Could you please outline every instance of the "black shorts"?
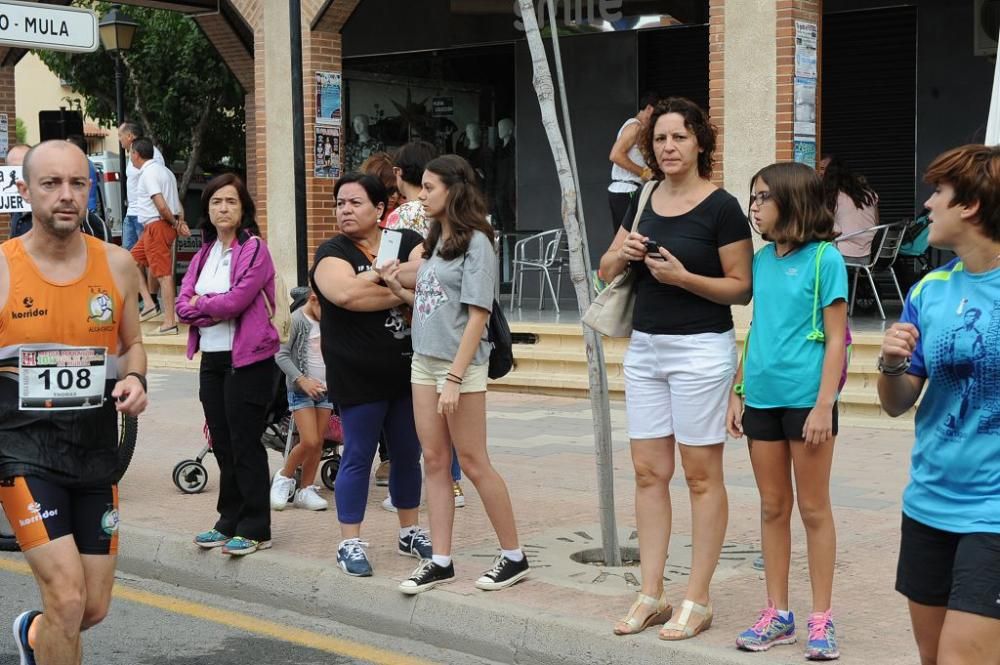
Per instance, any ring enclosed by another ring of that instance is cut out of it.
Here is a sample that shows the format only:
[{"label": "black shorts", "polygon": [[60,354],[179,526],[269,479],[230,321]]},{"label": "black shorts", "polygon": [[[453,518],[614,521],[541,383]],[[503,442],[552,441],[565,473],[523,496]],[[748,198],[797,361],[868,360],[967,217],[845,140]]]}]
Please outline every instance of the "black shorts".
[{"label": "black shorts", "polygon": [[22,551],[27,551],[68,535],[72,535],[81,554],[96,555],[116,555],[118,546],[118,494],[116,485],[105,485],[100,487],[67,489],[52,482],[35,477],[19,476],[0,480],[0,502]]},{"label": "black shorts", "polygon": [[[744,433],[750,440],[770,441],[797,440],[803,440],[803,429],[811,408],[758,408],[745,406],[742,422]],[[832,413],[832,432],[835,437],[838,433],[838,408],[835,402]]]},{"label": "black shorts", "polygon": [[941,607],[1000,620],[1000,534],[988,533],[954,533],[933,528],[902,514],[901,540],[895,589],[912,601],[923,605]]}]

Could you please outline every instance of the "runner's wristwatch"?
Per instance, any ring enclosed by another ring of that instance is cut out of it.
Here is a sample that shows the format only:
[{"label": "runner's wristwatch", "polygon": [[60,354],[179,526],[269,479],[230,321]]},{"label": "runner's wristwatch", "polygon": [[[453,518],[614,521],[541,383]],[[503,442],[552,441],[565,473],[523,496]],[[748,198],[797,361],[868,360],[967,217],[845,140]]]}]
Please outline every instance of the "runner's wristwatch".
[{"label": "runner's wristwatch", "polygon": [[136,378],[140,383],[142,387],[144,392],[148,393],[147,382],[146,376],[138,372],[130,372],[125,376],[132,376]]},{"label": "runner's wristwatch", "polygon": [[889,376],[899,376],[905,374],[911,365],[911,359],[908,357],[896,365],[888,366],[883,362],[885,361],[881,353],[878,358],[877,368],[880,373]]}]

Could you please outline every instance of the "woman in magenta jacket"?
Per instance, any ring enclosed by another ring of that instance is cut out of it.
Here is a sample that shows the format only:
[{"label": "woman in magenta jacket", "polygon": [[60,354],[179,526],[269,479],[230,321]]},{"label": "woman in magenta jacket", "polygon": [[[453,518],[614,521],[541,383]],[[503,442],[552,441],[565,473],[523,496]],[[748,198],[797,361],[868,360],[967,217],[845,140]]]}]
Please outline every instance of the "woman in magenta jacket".
[{"label": "woman in magenta jacket", "polygon": [[210,180],[202,196],[202,246],[192,260],[185,275],[176,306],[179,320],[189,325],[188,359],[201,350],[200,396],[221,475],[217,508],[220,516],[213,528],[197,535],[194,542],[202,548],[222,547],[222,552],[236,557],[271,547],[268,461],[261,439],[264,430],[266,406],[272,400],[276,370],[274,357],[279,348],[279,336],[268,315],[268,307],[275,303],[275,269],[266,244],[261,240],[255,218],[255,206],[243,181],[231,173]]}]

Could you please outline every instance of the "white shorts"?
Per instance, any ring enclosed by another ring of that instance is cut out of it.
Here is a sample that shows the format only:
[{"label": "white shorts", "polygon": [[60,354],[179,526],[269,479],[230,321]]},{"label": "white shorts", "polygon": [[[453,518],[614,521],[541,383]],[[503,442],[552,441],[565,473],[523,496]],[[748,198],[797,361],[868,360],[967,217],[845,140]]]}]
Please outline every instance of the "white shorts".
[{"label": "white shorts", "polygon": [[675,436],[678,442],[687,445],[705,445],[722,443],[726,439],[725,416],[737,362],[735,331],[722,333],[705,333],[689,335],[654,335],[634,330],[624,360],[625,389],[628,430],[631,439],[649,439]]}]

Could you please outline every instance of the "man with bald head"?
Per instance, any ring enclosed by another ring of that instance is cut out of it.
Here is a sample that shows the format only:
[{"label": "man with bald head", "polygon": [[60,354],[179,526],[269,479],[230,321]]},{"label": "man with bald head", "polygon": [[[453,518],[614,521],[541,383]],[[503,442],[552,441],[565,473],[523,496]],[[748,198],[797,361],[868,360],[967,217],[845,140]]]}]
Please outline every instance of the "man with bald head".
[{"label": "man with bald head", "polygon": [[0,245],[0,502],[39,587],[43,611],[26,610],[13,622],[21,665],[81,665],[82,655],[80,633],[104,619],[110,604],[117,550],[118,414],[139,415],[146,407],[145,356],[138,317],[136,272],[129,252],[81,233],[90,185],[86,155],[66,141],[47,141],[31,149],[24,158],[19,191],[32,205],[33,229]]},{"label": "man with bald head", "polygon": [[[24,144],[16,144],[9,148],[5,162],[6,165],[13,166],[21,166],[24,157],[32,146]],[[21,224],[25,214],[20,212],[10,214],[10,237],[13,238],[26,233],[30,228],[30,216],[25,224]]]}]

